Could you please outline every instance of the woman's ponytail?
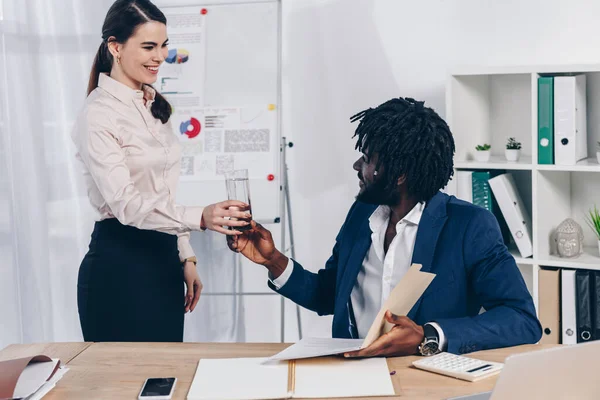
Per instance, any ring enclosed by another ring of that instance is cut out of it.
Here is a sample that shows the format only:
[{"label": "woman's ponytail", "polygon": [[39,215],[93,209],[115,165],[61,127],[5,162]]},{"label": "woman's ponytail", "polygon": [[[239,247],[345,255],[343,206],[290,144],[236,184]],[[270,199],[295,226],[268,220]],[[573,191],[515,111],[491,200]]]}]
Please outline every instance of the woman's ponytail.
[{"label": "woman's ponytail", "polygon": [[160,119],[163,124],[167,123],[172,113],[172,109],[170,104],[159,92],[155,90],[156,94],[155,93],[155,98],[153,103],[151,109],[152,114],[155,118]]},{"label": "woman's ponytail", "polygon": [[98,85],[99,77],[100,73],[110,73],[112,66],[112,56],[108,48],[107,42],[103,40],[99,48],[94,60],[91,71],[87,91],[88,96]]}]

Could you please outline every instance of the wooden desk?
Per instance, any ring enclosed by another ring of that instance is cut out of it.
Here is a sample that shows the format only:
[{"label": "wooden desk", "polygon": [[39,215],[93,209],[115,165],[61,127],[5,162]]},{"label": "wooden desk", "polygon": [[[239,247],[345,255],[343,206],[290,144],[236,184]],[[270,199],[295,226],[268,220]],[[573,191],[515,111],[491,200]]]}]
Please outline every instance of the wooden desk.
[{"label": "wooden desk", "polygon": [[[136,399],[142,385],[146,378],[176,376],[178,380],[173,399],[185,399],[192,381],[199,358],[263,357],[272,355],[288,346],[288,344],[202,343],[54,343],[53,344],[11,345],[0,352],[0,360],[42,353],[54,357],[59,357],[71,369],[45,398],[49,400],[64,399]],[[411,362],[418,357],[400,357],[387,359],[390,371],[396,371],[392,378],[397,398],[427,400],[444,398],[491,390],[497,378],[489,378],[480,382],[472,383],[430,373],[410,367]],[[554,345],[530,345],[473,353],[468,356],[487,360],[503,362],[508,355],[528,351],[551,347]],[[235,383],[235,377],[230,378]]]}]

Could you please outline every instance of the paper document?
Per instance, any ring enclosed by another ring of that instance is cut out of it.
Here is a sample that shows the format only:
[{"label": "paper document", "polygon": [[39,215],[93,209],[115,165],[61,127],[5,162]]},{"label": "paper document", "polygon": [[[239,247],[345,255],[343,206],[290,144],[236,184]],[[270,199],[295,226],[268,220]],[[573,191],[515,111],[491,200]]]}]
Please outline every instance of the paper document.
[{"label": "paper document", "polygon": [[32,363],[27,366],[20,375],[15,388],[13,396],[15,398],[26,398],[34,393],[48,381],[49,377],[53,376],[53,372],[58,369],[59,359],[52,359],[52,362],[44,362]]},{"label": "paper document", "polygon": [[317,359],[283,362],[264,363],[265,358],[215,359],[201,359],[186,400],[237,400],[346,397],[393,396],[395,393],[385,358],[360,359],[351,360],[329,357]]},{"label": "paper document", "polygon": [[386,358],[351,359],[352,360],[335,357],[324,357],[326,358],[300,360],[296,362],[295,390],[292,397],[297,398],[328,398],[351,397],[395,396],[395,394]]},{"label": "paper document", "polygon": [[40,400],[54,388],[58,382],[70,369],[65,367],[60,367],[52,377],[45,383],[34,393],[23,400]]},{"label": "paper document", "polygon": [[244,399],[248,400],[261,399],[279,399],[287,397],[288,377],[288,363],[284,362],[267,365],[261,365],[265,358],[239,358],[237,359],[203,359],[199,362],[195,376],[187,396],[187,400],[212,400],[216,399],[229,400]]},{"label": "paper document", "polygon": [[413,264],[405,275],[390,294],[372,324],[369,331],[364,339],[307,338],[300,341],[268,359],[268,361],[278,361],[307,358],[339,354],[350,351],[360,350],[369,346],[383,334],[389,332],[393,326],[385,320],[385,313],[387,309],[397,316],[406,316],[427,288],[434,278],[435,274],[420,271],[421,264]]}]

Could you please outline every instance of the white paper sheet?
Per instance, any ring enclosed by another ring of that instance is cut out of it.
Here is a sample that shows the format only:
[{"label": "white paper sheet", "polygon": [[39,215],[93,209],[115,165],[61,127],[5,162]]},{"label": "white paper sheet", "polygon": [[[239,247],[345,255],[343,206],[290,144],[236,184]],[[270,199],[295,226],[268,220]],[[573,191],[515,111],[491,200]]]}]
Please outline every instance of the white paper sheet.
[{"label": "white paper sheet", "polygon": [[52,362],[38,362],[29,364],[22,372],[18,380],[13,394],[15,398],[25,398],[36,392],[48,379],[60,361],[59,359],[52,359]]},{"label": "white paper sheet", "polygon": [[359,350],[363,343],[363,339],[346,339],[324,338],[303,338],[303,339],[279,353],[269,358],[267,362],[317,357],[335,354],[341,354],[345,352]]},{"label": "white paper sheet", "polygon": [[204,359],[200,360],[196,373],[187,397],[188,400],[230,400],[279,399],[288,398],[288,362],[263,365],[265,358],[240,358],[238,359]]},{"label": "white paper sheet", "polygon": [[393,326],[385,320],[385,312],[389,310],[396,315],[403,316],[407,315],[434,278],[435,274],[420,271],[421,265],[413,264],[398,284],[392,291],[373,322],[369,331],[364,339],[353,339],[349,341],[344,339],[321,339],[307,338],[302,340],[273,356],[268,360],[289,360],[339,354],[348,351],[358,350],[369,346],[384,333],[389,332]]},{"label": "white paper sheet", "polygon": [[395,393],[386,360],[385,358],[356,359],[353,360],[329,357],[324,359],[313,359],[296,361],[296,377],[294,398],[327,398],[350,397],[393,396]]},{"label": "white paper sheet", "polygon": [[50,380],[40,387],[40,389],[24,400],[40,400],[54,388],[58,382],[69,370],[69,368],[61,367]]}]

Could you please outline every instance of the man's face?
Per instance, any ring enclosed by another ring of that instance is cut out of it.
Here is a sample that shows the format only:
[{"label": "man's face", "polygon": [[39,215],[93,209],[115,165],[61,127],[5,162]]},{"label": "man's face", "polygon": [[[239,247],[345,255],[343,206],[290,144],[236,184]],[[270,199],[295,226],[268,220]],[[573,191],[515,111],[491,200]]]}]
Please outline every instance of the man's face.
[{"label": "man's face", "polygon": [[387,205],[391,206],[397,204],[400,198],[398,188],[392,192],[386,192],[385,187],[386,183],[383,177],[383,168],[376,170],[378,158],[376,153],[370,156],[364,153],[354,164],[352,168],[358,172],[360,190],[355,200],[370,204],[383,205]]}]

